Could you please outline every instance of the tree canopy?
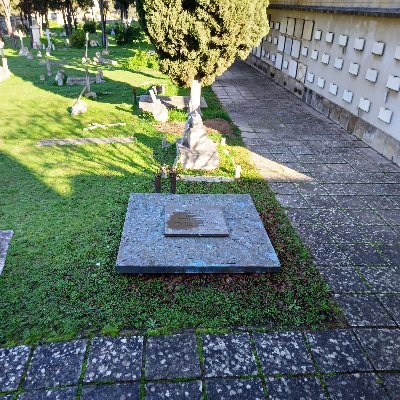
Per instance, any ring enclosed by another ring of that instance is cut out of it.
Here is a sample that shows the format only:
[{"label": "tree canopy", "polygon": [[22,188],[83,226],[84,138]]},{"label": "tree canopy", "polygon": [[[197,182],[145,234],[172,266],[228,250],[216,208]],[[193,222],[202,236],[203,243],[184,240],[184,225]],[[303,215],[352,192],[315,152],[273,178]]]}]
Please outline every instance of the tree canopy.
[{"label": "tree canopy", "polygon": [[193,80],[199,80],[203,86],[212,84],[217,76],[221,75],[234,61],[238,57],[245,59],[253,47],[267,34],[269,30],[266,11],[268,0],[136,0],[136,6],[140,19],[140,23],[154,45],[159,56],[161,69],[176,83],[182,86],[190,86]]}]

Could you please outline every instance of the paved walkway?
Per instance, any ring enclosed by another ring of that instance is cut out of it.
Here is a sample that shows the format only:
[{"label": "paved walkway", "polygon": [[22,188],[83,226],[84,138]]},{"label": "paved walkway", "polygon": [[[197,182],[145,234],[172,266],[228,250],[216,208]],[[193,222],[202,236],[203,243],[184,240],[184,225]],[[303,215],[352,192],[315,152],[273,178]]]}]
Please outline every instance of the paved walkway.
[{"label": "paved walkway", "polygon": [[0,399],[40,400],[45,399],[173,399],[244,400],[267,399],[284,400],[308,399],[353,400],[400,399],[400,181],[400,169],[256,71],[241,63],[231,68],[214,86],[215,91],[242,132],[247,146],[254,152],[254,160],[286,209],[289,216],[313,254],[317,265],[331,286],[345,314],[349,327],[319,332],[277,332],[257,333],[241,331],[222,335],[196,335],[191,333],[170,336],[103,338],[49,344],[36,347],[20,346],[0,350]]}]

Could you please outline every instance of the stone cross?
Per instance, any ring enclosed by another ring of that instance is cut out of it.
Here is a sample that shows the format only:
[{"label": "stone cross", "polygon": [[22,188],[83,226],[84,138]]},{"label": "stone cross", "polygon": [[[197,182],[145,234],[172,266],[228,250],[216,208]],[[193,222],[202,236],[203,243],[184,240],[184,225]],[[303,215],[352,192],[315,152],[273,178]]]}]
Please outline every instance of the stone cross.
[{"label": "stone cross", "polygon": [[51,47],[52,42],[51,44],[50,32],[49,29],[46,29],[46,33],[48,44],[48,48],[52,48]]},{"label": "stone cross", "polygon": [[85,57],[87,60],[88,56],[88,52],[89,36],[89,32],[86,32],[86,44]]},{"label": "stone cross", "polygon": [[49,59],[46,60],[47,74],[48,76],[52,76],[51,66],[50,61]]},{"label": "stone cross", "polygon": [[86,76],[86,92],[89,93],[91,92],[90,81],[88,69],[87,65],[85,68]]}]

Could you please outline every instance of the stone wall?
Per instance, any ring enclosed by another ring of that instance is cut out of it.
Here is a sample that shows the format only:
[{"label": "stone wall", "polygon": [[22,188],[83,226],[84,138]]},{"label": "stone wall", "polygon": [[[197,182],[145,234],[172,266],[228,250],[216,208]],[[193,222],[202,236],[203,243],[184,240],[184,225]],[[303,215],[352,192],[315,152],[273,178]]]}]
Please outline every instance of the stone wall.
[{"label": "stone wall", "polygon": [[360,138],[386,157],[400,165],[400,18],[376,17],[356,14],[343,14],[297,10],[286,8],[272,9],[267,10],[271,29],[269,34],[248,58],[248,63],[259,69],[312,106]]}]

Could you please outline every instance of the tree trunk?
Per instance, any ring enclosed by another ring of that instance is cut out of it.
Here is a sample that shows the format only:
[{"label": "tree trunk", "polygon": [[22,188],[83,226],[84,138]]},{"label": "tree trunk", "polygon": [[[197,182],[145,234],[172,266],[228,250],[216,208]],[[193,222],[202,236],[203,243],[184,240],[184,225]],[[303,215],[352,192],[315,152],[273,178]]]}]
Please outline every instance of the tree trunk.
[{"label": "tree trunk", "polygon": [[65,11],[63,7],[62,12],[62,14],[64,23],[65,31],[67,36],[71,36],[70,35],[67,22],[66,17]]},{"label": "tree trunk", "polygon": [[101,21],[102,39],[102,46],[106,46],[106,26],[105,13],[104,4],[104,0],[100,0],[99,3],[100,12],[101,16]]},{"label": "tree trunk", "polygon": [[11,13],[11,4],[10,0],[0,0],[3,5],[4,10],[5,14],[5,20],[7,31],[7,33],[10,37],[12,34]]},{"label": "tree trunk", "polygon": [[200,113],[201,90],[201,82],[198,80],[194,79],[192,82],[191,86],[190,99],[189,112],[197,111]]}]

